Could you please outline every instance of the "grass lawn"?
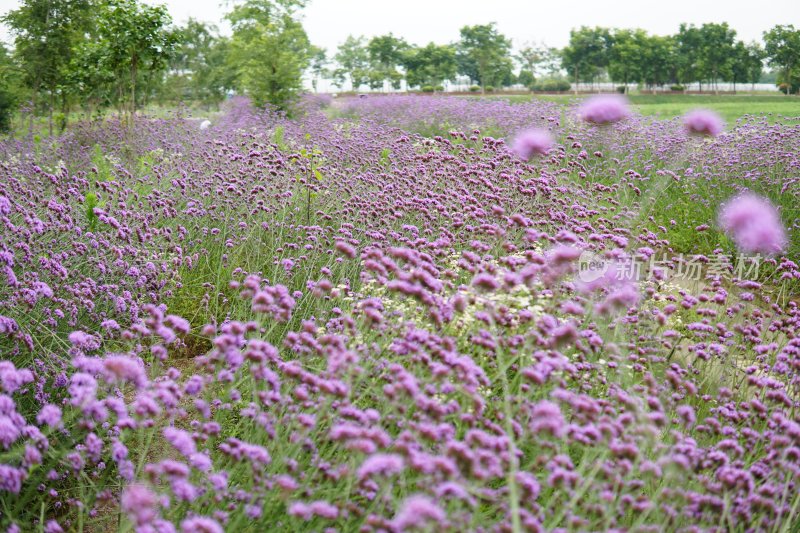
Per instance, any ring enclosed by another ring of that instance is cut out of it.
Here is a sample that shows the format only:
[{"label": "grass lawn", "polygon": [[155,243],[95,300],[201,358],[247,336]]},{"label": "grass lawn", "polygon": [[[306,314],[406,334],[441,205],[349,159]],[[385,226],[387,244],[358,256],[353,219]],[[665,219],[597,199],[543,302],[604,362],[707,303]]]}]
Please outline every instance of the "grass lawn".
[{"label": "grass lawn", "polygon": [[[690,110],[699,107],[708,108],[717,111],[727,122],[732,123],[745,114],[771,114],[775,117],[782,116],[792,118],[796,121],[800,121],[800,98],[779,94],[775,95],[767,94],[716,95],[659,95],[635,94],[628,96],[635,109],[645,115],[656,115],[663,119],[667,119],[681,115]],[[563,95],[538,95],[533,98],[567,104],[586,97],[585,96]],[[527,101],[532,97],[526,96],[510,96],[513,101]]]}]

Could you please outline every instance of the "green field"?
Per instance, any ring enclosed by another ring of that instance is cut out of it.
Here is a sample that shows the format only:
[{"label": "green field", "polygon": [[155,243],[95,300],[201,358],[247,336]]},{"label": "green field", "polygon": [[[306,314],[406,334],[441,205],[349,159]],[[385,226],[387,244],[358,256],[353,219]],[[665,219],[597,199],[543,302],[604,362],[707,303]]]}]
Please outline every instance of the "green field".
[{"label": "green field", "polygon": [[[636,94],[628,96],[635,109],[644,115],[651,115],[666,119],[679,116],[692,109],[700,107],[716,110],[729,124],[746,115],[772,114],[772,120],[780,116],[800,121],[800,98],[778,94],[706,95],[682,95],[678,94],[660,95]],[[533,98],[567,104],[585,98],[585,96],[565,95],[538,95],[536,96],[510,96],[513,101],[526,101]]]}]

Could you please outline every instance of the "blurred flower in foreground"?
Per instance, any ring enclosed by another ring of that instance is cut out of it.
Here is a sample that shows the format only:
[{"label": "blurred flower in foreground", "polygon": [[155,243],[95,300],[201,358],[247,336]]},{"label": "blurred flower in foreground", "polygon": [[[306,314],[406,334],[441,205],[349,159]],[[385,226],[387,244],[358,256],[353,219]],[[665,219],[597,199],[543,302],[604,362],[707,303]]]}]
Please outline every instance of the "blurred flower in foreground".
[{"label": "blurred flower in foreground", "polygon": [[684,115],[683,120],[685,129],[690,133],[712,136],[715,137],[724,130],[724,122],[718,114],[710,110],[702,109],[698,109],[689,112]]},{"label": "blurred flower in foreground", "polygon": [[719,218],[719,224],[726,233],[731,236],[741,250],[746,252],[770,254],[781,252],[786,245],[787,241],[786,235],[777,210],[768,200],[750,193],[746,193],[732,199],[722,207]]},{"label": "blurred flower in foreground", "polygon": [[627,99],[620,95],[609,94],[605,95],[599,95],[591,97],[584,101],[579,110],[579,117],[585,121],[596,124],[608,124],[617,122],[629,116],[630,112]]},{"label": "blurred flower in foreground", "polygon": [[520,133],[514,140],[512,146],[512,150],[517,156],[526,161],[537,155],[544,155],[551,149],[554,143],[552,136],[549,131],[541,129],[531,129]]}]

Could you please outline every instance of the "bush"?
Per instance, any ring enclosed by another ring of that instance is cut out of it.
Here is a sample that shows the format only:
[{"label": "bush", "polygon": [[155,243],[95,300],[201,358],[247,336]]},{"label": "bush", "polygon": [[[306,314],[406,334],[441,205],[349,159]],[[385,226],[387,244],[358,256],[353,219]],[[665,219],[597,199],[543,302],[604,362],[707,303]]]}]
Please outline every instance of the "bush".
[{"label": "bush", "polygon": [[492,86],[486,86],[485,91],[488,92],[494,92],[495,90],[496,89]]},{"label": "bush", "polygon": [[469,89],[470,92],[479,92],[481,91],[481,87],[477,85],[471,85]]},{"label": "bush", "polygon": [[616,87],[616,91],[620,94],[625,94],[627,91],[627,87],[623,85],[624,86],[618,86]]},{"label": "bush", "polygon": [[785,82],[781,82],[783,83],[778,84],[778,89],[784,94],[798,94],[800,91],[800,82],[789,84]]},{"label": "bush", "polygon": [[442,92],[446,89],[443,88],[445,87],[441,85],[436,85],[434,88],[435,91],[438,92]]},{"label": "bush", "polygon": [[671,91],[681,92],[685,90],[685,86],[684,86],[680,84],[674,84],[676,85],[671,85],[670,88]]},{"label": "bush", "polygon": [[0,132],[8,132],[11,127],[11,122],[14,110],[15,100],[12,94],[7,88],[0,86]]},{"label": "bush", "polygon": [[571,85],[568,81],[561,79],[545,79],[535,84],[532,88],[534,91],[551,92],[563,92],[571,90]]},{"label": "bush", "polygon": [[434,86],[428,85],[426,85],[421,87],[421,91],[425,93],[433,93],[435,90]]}]

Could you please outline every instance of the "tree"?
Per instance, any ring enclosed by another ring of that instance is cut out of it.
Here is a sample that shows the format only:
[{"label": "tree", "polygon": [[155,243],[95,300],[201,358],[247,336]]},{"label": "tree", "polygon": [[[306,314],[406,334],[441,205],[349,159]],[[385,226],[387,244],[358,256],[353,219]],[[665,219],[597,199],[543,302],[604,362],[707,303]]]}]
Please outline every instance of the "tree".
[{"label": "tree", "polygon": [[535,76],[532,71],[526,70],[521,70],[517,78],[517,83],[524,86],[529,88],[532,87],[536,80]]},{"label": "tree", "polygon": [[62,110],[66,111],[67,104],[66,95],[62,89],[67,76],[67,68],[71,61],[76,44],[82,37],[89,25],[94,4],[88,0],[24,0],[19,8],[9,12],[0,19],[3,23],[7,24],[14,36],[15,52],[19,59],[25,75],[24,79],[27,86],[31,89],[35,108],[40,101],[45,100],[48,113],[49,130],[52,135],[53,121],[53,114],[56,98],[61,98]]},{"label": "tree", "polygon": [[15,107],[19,101],[21,90],[21,73],[19,68],[13,61],[11,56],[3,45],[0,45],[0,132],[6,132],[10,130],[13,113]]},{"label": "tree", "polygon": [[647,51],[648,35],[642,29],[630,30],[616,30],[613,35],[613,41],[608,58],[608,74],[612,80],[622,83],[626,88],[629,83],[636,81],[642,81],[644,77],[642,71],[645,66],[643,60]]},{"label": "tree", "polygon": [[231,22],[233,33],[230,48],[229,61],[236,73],[236,84],[247,93],[258,108],[270,104],[286,110],[302,88],[302,76],[309,63],[312,49],[302,24],[294,18],[295,9],[305,6],[305,0],[246,0],[237,6],[225,17]]},{"label": "tree", "polygon": [[538,45],[534,45],[527,43],[514,56],[522,71],[528,72],[534,77],[539,71],[541,66],[545,64],[550,59],[551,49],[544,44]]},{"label": "tree", "polygon": [[750,83],[755,84],[760,79],[763,68],[763,49],[756,43],[752,43],[748,45],[741,41],[738,41],[735,46],[733,59],[730,72],[733,85],[735,92],[737,83]]},{"label": "tree", "polygon": [[497,31],[494,22],[486,25],[464,26],[460,31],[460,41],[456,44],[458,72],[463,75],[468,76],[471,80],[480,84],[484,93],[487,86],[509,84],[513,81],[512,62],[510,55],[511,43],[509,39]]},{"label": "tree", "polygon": [[699,67],[701,74],[708,82],[714,86],[715,92],[718,88],[717,83],[720,79],[730,79],[732,75],[731,70],[735,55],[735,42],[736,32],[725,23],[704,23],[700,29],[702,44],[699,60]]},{"label": "tree", "polygon": [[177,38],[176,33],[170,30],[171,18],[165,6],[150,6],[142,4],[135,0],[109,0],[98,12],[96,23],[97,29],[97,43],[91,43],[86,52],[97,59],[97,68],[105,69],[104,78],[108,80],[108,75],[112,74],[116,94],[114,98],[120,111],[127,112],[130,117],[134,117],[137,107],[137,100],[142,85],[148,90],[154,76],[165,72]]},{"label": "tree", "polygon": [[235,84],[235,74],[226,61],[230,43],[227,38],[219,36],[215,26],[190,18],[186,25],[178,30],[177,37],[178,43],[169,64],[169,74],[166,84],[165,91],[171,98],[179,100],[186,99],[208,105],[217,105],[224,99],[226,92]]},{"label": "tree", "polygon": [[678,69],[676,49],[677,45],[674,38],[670,36],[654,36],[646,36],[641,46],[643,53],[640,57],[640,63],[638,69],[639,81],[652,88],[655,93],[655,87],[659,87],[669,82],[676,82]]},{"label": "tree", "polygon": [[370,63],[370,84],[372,89],[382,89],[387,82],[393,89],[399,89],[404,75],[396,69],[402,65],[405,53],[409,48],[408,43],[401,38],[395,37],[391,34],[373,37],[367,45]]},{"label": "tree", "polygon": [[309,69],[312,76],[311,84],[316,93],[318,87],[318,83],[321,78],[328,76],[329,72],[327,68],[328,60],[326,50],[322,48],[311,45],[311,51],[310,64]]},{"label": "tree", "polygon": [[780,72],[778,83],[786,84],[786,94],[795,93],[800,94],[796,87],[800,86],[800,30],[795,30],[793,25],[777,25],[764,33],[765,51],[770,66],[777,68]]},{"label": "tree", "polygon": [[593,82],[602,71],[609,64],[610,52],[613,41],[613,37],[608,29],[599,27],[591,28],[584,26],[577,30],[571,30],[569,45],[563,49],[561,57],[563,68],[571,74],[576,84],[582,81]]},{"label": "tree", "polygon": [[688,84],[696,81],[700,81],[702,91],[702,81],[700,69],[700,55],[703,44],[701,35],[699,29],[692,25],[681,24],[675,38],[677,49],[677,57],[676,64],[678,81],[683,84]]},{"label": "tree", "polygon": [[334,57],[339,66],[334,73],[334,77],[338,86],[342,86],[347,77],[350,82],[353,90],[357,91],[359,87],[367,82],[369,71],[369,52],[366,46],[366,40],[363,36],[357,37],[351,35],[346,38],[345,42],[340,45],[338,51]]},{"label": "tree", "polygon": [[409,87],[424,86],[430,86],[434,87],[442,85],[444,81],[455,79],[457,71],[456,52],[451,45],[438,45],[432,42],[424,47],[407,49],[404,55],[403,62],[406,72],[406,80]]}]

